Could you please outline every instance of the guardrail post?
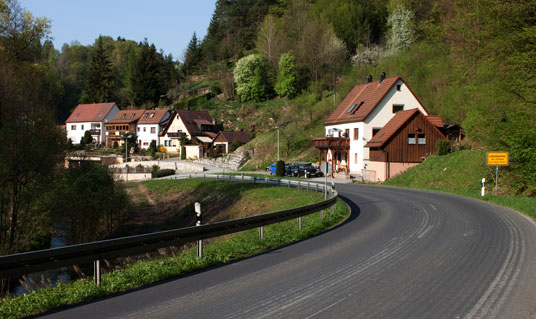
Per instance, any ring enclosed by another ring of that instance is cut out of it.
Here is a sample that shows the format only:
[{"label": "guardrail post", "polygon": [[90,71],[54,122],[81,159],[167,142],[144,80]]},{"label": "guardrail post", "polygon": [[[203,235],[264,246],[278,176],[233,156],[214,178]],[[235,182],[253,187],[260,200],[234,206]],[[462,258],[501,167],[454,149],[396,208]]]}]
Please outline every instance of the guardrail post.
[{"label": "guardrail post", "polygon": [[242,183],[244,180],[244,174],[242,171],[241,178]]},{"label": "guardrail post", "polygon": [[302,182],[298,181],[298,188],[300,191],[301,187],[301,183]]},{"label": "guardrail post", "polygon": [[94,281],[95,285],[100,286],[101,280],[100,262],[100,260],[95,260],[94,263]]},{"label": "guardrail post", "polygon": [[302,216],[298,217],[297,221],[298,225],[298,230],[301,230],[302,228],[302,217],[300,217]]},{"label": "guardrail post", "polygon": [[290,180],[287,180],[288,188],[290,188],[290,182],[291,184]]},{"label": "guardrail post", "polygon": [[[201,206],[199,202],[197,202],[193,205],[195,206],[196,220],[196,226],[201,226],[202,222]],[[198,258],[202,258],[203,252],[203,243],[202,239],[200,240],[198,240],[197,246],[197,250]]]},{"label": "guardrail post", "polygon": [[260,227],[259,228],[259,232],[260,240],[264,240],[264,227],[262,226]]},{"label": "guardrail post", "polygon": [[269,179],[267,178],[265,178],[265,183],[268,184]]}]

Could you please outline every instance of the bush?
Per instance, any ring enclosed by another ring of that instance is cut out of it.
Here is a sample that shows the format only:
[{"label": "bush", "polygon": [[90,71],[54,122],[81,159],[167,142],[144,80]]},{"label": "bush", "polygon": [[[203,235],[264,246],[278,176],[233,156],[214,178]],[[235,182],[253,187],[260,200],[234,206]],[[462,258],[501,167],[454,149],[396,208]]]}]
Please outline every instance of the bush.
[{"label": "bush", "polygon": [[180,151],[180,158],[181,160],[185,160],[186,158],[186,151],[184,146],[181,146]]},{"label": "bush", "polygon": [[167,153],[167,148],[164,146],[160,146],[158,149],[159,152],[162,153]]},{"label": "bush", "polygon": [[443,140],[441,139],[437,141],[436,147],[437,155],[444,155],[448,154],[450,148],[450,144],[447,140]]},{"label": "bush", "polygon": [[156,178],[173,175],[175,174],[175,170],[171,169],[160,169],[162,170],[153,171],[151,175],[152,175],[152,178]]},{"label": "bush", "polygon": [[276,165],[276,176],[277,176],[281,177],[285,175],[285,162],[283,160],[279,160]]}]

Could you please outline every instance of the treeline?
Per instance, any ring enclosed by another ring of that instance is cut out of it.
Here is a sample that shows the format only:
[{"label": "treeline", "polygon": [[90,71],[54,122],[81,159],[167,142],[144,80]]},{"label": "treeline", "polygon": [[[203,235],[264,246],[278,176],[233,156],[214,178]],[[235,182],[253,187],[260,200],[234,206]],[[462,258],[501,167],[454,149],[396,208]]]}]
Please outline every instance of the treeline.
[{"label": "treeline", "polygon": [[[50,31],[50,22],[43,18],[35,18],[23,10],[16,0],[0,0],[0,141],[2,148],[0,155],[0,255],[15,253],[35,249],[49,248],[50,238],[56,228],[68,228],[68,243],[78,243],[96,240],[110,235],[127,213],[129,202],[122,185],[114,182],[111,172],[103,166],[86,162],[70,170],[64,167],[66,136],[56,125],[55,110],[56,89],[61,89],[52,64],[44,62],[42,41]],[[9,291],[10,280],[0,279],[0,296]]]}]

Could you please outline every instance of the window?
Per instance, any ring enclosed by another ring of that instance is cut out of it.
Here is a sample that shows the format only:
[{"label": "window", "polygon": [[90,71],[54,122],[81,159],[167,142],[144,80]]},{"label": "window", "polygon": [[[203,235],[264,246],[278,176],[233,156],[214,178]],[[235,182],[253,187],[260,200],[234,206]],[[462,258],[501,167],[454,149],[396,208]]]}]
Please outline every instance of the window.
[{"label": "window", "polygon": [[358,162],[358,153],[354,153],[354,164],[357,164]]},{"label": "window", "polygon": [[144,119],[146,119],[148,117],[149,113],[147,113],[144,115]]},{"label": "window", "polygon": [[151,127],[151,132],[152,134],[156,133],[156,128],[155,127]]},{"label": "window", "polygon": [[393,113],[397,113],[398,111],[402,111],[404,106],[403,104],[393,104],[392,111]]},{"label": "window", "polygon": [[77,118],[79,117],[80,113],[77,113],[77,115],[76,113],[74,117]]},{"label": "window", "polygon": [[426,141],[425,134],[418,134],[417,139],[418,137],[417,142],[418,144],[422,145],[426,144]]},{"label": "window", "polygon": [[357,140],[359,136],[359,128],[354,128],[354,140]]},{"label": "window", "polygon": [[344,137],[349,138],[349,129],[345,129],[344,136]]},{"label": "window", "polygon": [[146,132],[146,127],[144,127],[143,130],[143,132]]},{"label": "window", "polygon": [[408,144],[416,144],[415,138],[415,134],[408,134]]},{"label": "window", "polygon": [[136,114],[134,113],[133,113],[130,118],[133,119],[134,118]]},{"label": "window", "polygon": [[401,84],[397,84],[397,91],[401,91],[402,84],[401,86]]},{"label": "window", "polygon": [[127,114],[123,114],[121,117],[121,119],[124,119],[125,118]]},{"label": "window", "polygon": [[353,104],[347,112],[347,114],[353,114],[359,110],[359,109],[364,103],[364,101],[361,101],[359,105],[357,104]]},{"label": "window", "polygon": [[71,125],[71,130],[76,130],[76,125]]},{"label": "window", "polygon": [[155,113],[151,113],[149,118],[153,119],[152,118],[154,117]]},{"label": "window", "polygon": [[147,142],[144,142],[143,145],[146,146],[150,143]]},{"label": "window", "polygon": [[373,137],[382,129],[380,128],[373,128],[372,131],[372,135]]},{"label": "window", "polygon": [[137,131],[140,132],[140,127],[139,128],[138,126]]},{"label": "window", "polygon": [[84,130],[84,125],[82,123],[81,128],[81,130]]}]

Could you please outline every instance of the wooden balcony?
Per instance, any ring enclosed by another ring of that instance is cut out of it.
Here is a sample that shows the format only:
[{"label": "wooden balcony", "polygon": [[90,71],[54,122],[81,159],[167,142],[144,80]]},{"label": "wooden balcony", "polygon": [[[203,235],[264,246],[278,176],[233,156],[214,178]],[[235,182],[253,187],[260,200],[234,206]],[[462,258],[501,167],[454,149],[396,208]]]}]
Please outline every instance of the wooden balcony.
[{"label": "wooden balcony", "polygon": [[167,135],[169,138],[181,138],[181,137],[186,135],[185,132],[168,132]]},{"label": "wooden balcony", "polygon": [[350,139],[346,137],[324,137],[326,138],[322,138],[314,139],[313,141],[316,148],[321,149],[349,149],[350,145]]}]

